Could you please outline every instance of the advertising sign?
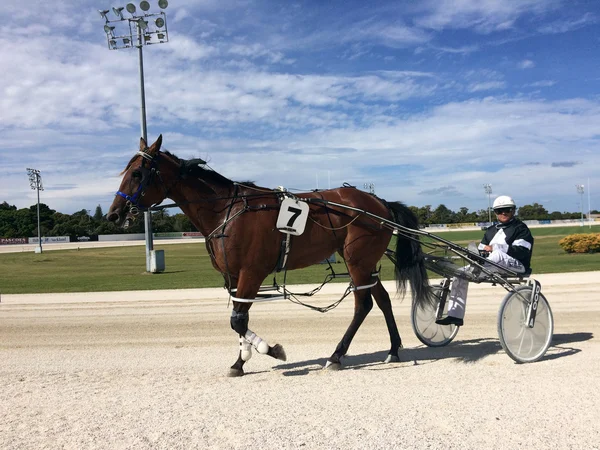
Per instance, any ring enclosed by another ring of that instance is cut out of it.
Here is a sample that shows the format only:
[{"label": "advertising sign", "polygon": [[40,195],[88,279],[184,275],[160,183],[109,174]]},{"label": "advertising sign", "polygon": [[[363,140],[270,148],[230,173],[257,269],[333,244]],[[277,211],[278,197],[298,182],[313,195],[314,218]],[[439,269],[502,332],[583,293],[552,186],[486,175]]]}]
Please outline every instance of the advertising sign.
[{"label": "advertising sign", "polygon": [[182,237],[186,238],[187,237],[194,238],[198,238],[203,237],[203,234],[200,232],[183,232],[182,235]]},{"label": "advertising sign", "polygon": [[0,238],[0,245],[23,244],[27,244],[27,238]]},{"label": "advertising sign", "polygon": [[84,242],[97,241],[99,240],[98,235],[86,235],[82,236],[71,235],[69,238],[70,242]]},{"label": "advertising sign", "polygon": [[[52,236],[50,237],[42,237],[42,243],[66,243],[70,242],[69,237],[70,236]],[[40,240],[36,237],[31,237],[27,240],[29,244],[38,244]]]}]

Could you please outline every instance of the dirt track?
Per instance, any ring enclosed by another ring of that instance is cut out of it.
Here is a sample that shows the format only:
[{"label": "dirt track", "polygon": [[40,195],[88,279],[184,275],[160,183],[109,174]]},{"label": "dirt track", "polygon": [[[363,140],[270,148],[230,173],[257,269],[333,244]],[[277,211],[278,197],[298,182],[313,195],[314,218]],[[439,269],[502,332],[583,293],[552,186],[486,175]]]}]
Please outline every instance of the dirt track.
[{"label": "dirt track", "polygon": [[[284,363],[257,354],[246,364],[247,376],[235,379],[224,376],[237,355],[237,339],[229,327],[229,311],[224,290],[199,290],[120,293],[2,296],[0,307],[0,449],[66,448],[71,449],[169,449],[392,448],[586,448],[600,448],[600,346],[597,338],[600,332],[600,272],[538,276],[555,315],[555,339],[543,361],[518,366],[503,352],[497,339],[496,314],[504,289],[487,285],[472,286],[465,324],[454,343],[440,350],[423,347],[412,333],[409,320],[409,301],[394,300],[396,317],[405,345],[402,363],[383,365],[389,343],[382,315],[375,307],[356,337],[340,373],[320,370],[350,321],[352,302],[349,298],[333,311],[323,315],[287,302],[253,305],[250,328],[269,341],[283,344],[289,359]],[[311,302],[322,305],[329,304],[340,289],[339,285]]]}]

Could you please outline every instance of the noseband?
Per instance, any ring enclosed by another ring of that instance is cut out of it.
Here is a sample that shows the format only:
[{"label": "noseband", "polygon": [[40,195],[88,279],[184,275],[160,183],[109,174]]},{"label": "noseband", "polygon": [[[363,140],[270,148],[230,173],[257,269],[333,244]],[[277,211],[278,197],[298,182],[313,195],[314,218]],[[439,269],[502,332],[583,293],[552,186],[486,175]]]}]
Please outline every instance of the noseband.
[{"label": "noseband", "polygon": [[140,170],[142,173],[142,178],[137,190],[133,195],[129,195],[121,191],[117,191],[116,195],[123,197],[126,201],[126,205],[129,209],[129,213],[136,217],[139,213],[140,209],[146,209],[139,205],[139,199],[145,195],[145,190],[154,178],[155,173],[160,177],[160,173],[157,169],[156,164],[156,158],[143,151],[138,151],[137,154],[141,156],[146,160],[150,161],[150,165],[149,169],[144,167],[145,160],[143,161]]}]

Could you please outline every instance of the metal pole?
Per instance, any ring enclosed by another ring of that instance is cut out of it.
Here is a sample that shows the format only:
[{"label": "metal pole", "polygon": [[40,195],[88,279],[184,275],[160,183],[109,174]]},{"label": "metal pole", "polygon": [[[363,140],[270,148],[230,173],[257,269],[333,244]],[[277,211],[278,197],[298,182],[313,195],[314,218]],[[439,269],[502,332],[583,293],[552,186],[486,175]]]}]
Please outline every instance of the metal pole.
[{"label": "metal pole", "polygon": [[485,191],[488,195],[488,222],[490,223],[492,222],[491,217],[491,201],[492,185],[490,184],[484,184],[484,189]]},{"label": "metal pole", "polygon": [[588,177],[588,221],[589,227],[591,230],[592,222],[591,211],[590,192],[590,180]]},{"label": "metal pole", "polygon": [[137,24],[138,32],[138,49],[139,67],[140,87],[141,109],[141,135],[147,143],[146,109],[145,104],[144,72],[143,69],[143,60],[142,37],[142,29],[139,23]]},{"label": "metal pole", "polygon": [[583,208],[584,208],[583,203],[584,185],[577,184],[576,187],[577,191],[580,195],[580,199],[581,217],[581,224],[580,226],[584,227]]},{"label": "metal pole", "polygon": [[38,233],[38,238],[40,253],[42,253],[42,242],[41,235],[40,216],[40,195],[39,193],[40,189],[39,190],[40,185],[39,174],[36,173],[37,196],[37,211]]},{"label": "metal pole", "polygon": [[[141,112],[141,134],[145,142],[147,143],[147,134],[146,115],[145,96],[144,79],[143,60],[142,37],[142,29],[138,21],[137,25],[138,35],[138,52],[139,66],[140,88]],[[145,211],[144,214],[145,234],[146,256],[146,271],[151,273],[151,252],[153,249],[152,228],[151,211]]]},{"label": "metal pole", "polygon": [[583,228],[584,224],[584,215],[583,211],[584,207],[583,202],[583,189],[580,196],[581,200],[581,225]]}]

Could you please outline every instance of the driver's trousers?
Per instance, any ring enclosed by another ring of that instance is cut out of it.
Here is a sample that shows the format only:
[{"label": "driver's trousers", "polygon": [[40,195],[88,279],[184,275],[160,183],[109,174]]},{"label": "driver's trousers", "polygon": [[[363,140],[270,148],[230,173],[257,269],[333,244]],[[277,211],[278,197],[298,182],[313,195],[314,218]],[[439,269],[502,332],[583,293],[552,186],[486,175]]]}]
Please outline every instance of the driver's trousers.
[{"label": "driver's trousers", "polygon": [[[448,316],[464,319],[469,282],[466,278],[454,277],[452,281],[450,293],[448,300]],[[487,258],[487,259],[505,267],[518,273],[524,273],[526,270],[522,263],[503,252],[499,250],[494,250]],[[487,264],[483,266],[488,270],[493,272],[501,270],[495,266]],[[468,265],[464,270],[471,268]]]}]

